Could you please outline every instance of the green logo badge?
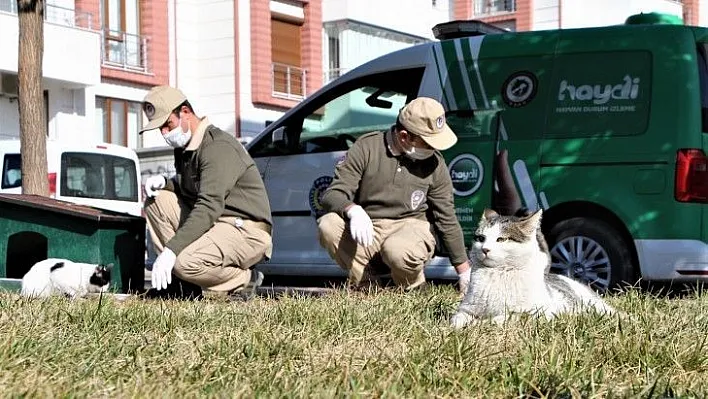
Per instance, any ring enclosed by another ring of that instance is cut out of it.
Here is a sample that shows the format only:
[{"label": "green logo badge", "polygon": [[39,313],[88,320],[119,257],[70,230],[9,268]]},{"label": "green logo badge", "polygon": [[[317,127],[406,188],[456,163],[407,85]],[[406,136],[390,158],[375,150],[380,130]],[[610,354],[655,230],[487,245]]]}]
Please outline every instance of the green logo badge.
[{"label": "green logo badge", "polygon": [[448,167],[452,182],[454,194],[458,196],[468,196],[476,192],[482,184],[484,172],[482,163],[478,157],[472,154],[460,154],[451,161]]}]

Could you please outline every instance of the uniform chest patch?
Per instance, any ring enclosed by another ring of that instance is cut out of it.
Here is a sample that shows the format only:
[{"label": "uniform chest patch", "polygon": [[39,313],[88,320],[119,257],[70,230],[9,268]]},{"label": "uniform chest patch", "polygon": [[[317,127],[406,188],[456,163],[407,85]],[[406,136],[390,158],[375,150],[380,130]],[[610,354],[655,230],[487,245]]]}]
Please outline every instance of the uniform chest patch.
[{"label": "uniform chest patch", "polygon": [[411,195],[411,208],[414,210],[418,208],[421,204],[423,201],[425,197],[425,193],[421,190],[415,190]]}]

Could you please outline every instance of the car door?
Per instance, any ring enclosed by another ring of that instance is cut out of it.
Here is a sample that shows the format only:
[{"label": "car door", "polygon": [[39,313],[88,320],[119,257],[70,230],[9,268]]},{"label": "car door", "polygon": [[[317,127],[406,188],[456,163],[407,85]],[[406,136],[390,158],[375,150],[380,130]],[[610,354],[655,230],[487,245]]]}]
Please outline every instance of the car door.
[{"label": "car door", "polygon": [[262,137],[250,147],[249,151],[256,160],[267,158],[267,169],[264,180],[269,197],[274,224],[273,240],[274,244],[273,255],[270,261],[260,266],[265,273],[297,275],[344,275],[319,243],[317,235],[317,217],[322,215],[321,196],[332,181],[335,165],[344,159],[347,151],[358,137],[369,132],[388,129],[394,124],[400,108],[417,96],[422,73],[421,69],[414,72],[399,71],[369,76],[348,82],[340,87],[336,87],[313,99],[297,113],[278,122],[271,135]]}]

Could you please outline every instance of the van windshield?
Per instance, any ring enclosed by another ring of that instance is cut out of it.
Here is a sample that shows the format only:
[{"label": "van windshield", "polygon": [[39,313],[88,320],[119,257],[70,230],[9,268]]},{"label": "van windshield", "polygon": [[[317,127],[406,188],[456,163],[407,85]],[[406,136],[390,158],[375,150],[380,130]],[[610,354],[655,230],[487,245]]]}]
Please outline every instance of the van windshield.
[{"label": "van windshield", "polygon": [[137,202],[138,196],[137,175],[135,162],[130,159],[100,154],[80,153],[67,152],[62,154],[61,161],[62,178],[60,192],[62,196]]},{"label": "van windshield", "polygon": [[21,158],[19,154],[5,154],[3,162],[1,188],[6,189],[19,187],[22,185],[21,176]]}]

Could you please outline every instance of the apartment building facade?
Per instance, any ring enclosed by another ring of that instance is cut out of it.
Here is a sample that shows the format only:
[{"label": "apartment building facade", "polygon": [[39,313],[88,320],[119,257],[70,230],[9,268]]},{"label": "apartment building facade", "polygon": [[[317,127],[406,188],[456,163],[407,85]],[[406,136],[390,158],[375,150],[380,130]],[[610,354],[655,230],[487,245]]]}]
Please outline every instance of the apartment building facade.
[{"label": "apartment building facade", "polygon": [[[515,31],[621,24],[628,15],[644,11],[661,11],[680,15],[689,24],[708,25],[708,0],[595,0],[591,8],[582,0],[168,0],[46,0],[44,77],[45,99],[49,140],[106,141],[135,148],[144,160],[144,174],[171,172],[170,151],[157,131],[136,134],[144,119],[139,103],[152,85],[171,84],[183,90],[199,115],[207,115],[214,124],[246,141],[301,100],[343,73],[383,54],[434,39],[431,29],[435,24],[451,20],[478,19]],[[17,21],[15,0],[0,0],[0,49],[5,55],[0,61],[0,138],[19,137],[16,85],[17,63]]]},{"label": "apartment building facade", "polygon": [[[47,0],[45,7],[45,35],[43,68],[48,139],[69,142],[103,141],[136,148],[147,145],[137,133],[143,122],[140,102],[151,85],[168,83],[168,51],[167,26],[162,23],[167,12],[167,0]],[[0,138],[19,138],[19,116],[17,104],[17,59],[18,25],[16,0],[0,0],[0,49],[5,55],[0,62]]]},{"label": "apartment building facade", "polygon": [[577,28],[621,24],[630,15],[642,12],[662,12],[680,16],[686,24],[708,26],[708,0],[595,0],[591,2],[584,0],[470,0],[468,1],[456,1],[454,5],[454,19],[478,19],[512,31],[520,31]]}]

